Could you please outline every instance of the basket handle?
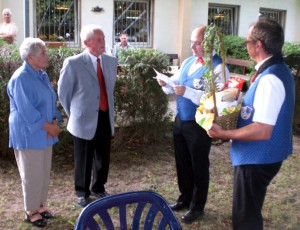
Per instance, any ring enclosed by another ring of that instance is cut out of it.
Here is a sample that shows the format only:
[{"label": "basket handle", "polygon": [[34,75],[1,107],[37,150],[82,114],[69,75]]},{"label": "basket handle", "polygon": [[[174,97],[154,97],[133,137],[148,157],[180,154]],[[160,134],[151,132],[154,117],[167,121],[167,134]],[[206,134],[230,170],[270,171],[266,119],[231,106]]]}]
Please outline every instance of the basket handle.
[{"label": "basket handle", "polygon": [[[226,81],[225,62],[225,57],[224,46],[222,40],[222,35],[216,31],[213,31],[213,36],[211,37],[211,41],[212,47],[214,47],[215,39],[216,35],[218,37],[219,43],[219,49],[221,54],[222,64],[222,74],[223,79],[222,79],[225,86]],[[215,79],[214,75],[213,56],[213,52],[210,52],[210,61],[211,79],[211,91],[213,98],[214,105],[214,109],[215,117],[218,117],[218,112],[216,103],[216,99],[214,79]]]},{"label": "basket handle", "polygon": [[[213,52],[211,52],[209,53],[210,59],[209,57],[210,63],[211,79],[211,83],[210,81],[211,87],[211,92],[213,97],[214,107],[214,112],[215,116],[218,116],[218,113],[216,103],[216,97],[215,92],[214,77],[215,79],[214,74],[213,57]],[[211,43],[210,41],[211,47],[214,47],[214,43],[216,32],[217,31],[213,31],[213,36],[211,38]]]}]

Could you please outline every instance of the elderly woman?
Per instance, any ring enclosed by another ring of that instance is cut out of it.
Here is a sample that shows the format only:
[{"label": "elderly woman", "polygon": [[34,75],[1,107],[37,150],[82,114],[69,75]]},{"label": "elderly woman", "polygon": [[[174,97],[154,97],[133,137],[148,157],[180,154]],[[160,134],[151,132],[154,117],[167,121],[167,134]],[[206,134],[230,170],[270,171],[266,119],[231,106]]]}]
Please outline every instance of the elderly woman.
[{"label": "elderly woman", "polygon": [[12,14],[11,10],[7,8],[5,8],[2,12],[3,21],[0,25],[0,38],[3,38],[3,40],[10,44],[13,44],[17,34],[18,29],[17,28],[16,24],[11,20]]},{"label": "elderly woman", "polygon": [[19,171],[21,177],[25,211],[25,220],[37,227],[45,227],[47,224],[47,220],[54,217],[45,207],[47,199],[52,157],[52,147],[58,140],[58,135],[60,131],[57,122],[62,118],[56,107],[56,95],[47,75],[43,70],[46,66],[48,62],[48,55],[44,41],[37,38],[26,38],[20,46],[20,53],[21,57],[24,61],[23,65],[15,71],[8,84],[7,91],[10,101],[9,132],[9,146],[13,148]]}]

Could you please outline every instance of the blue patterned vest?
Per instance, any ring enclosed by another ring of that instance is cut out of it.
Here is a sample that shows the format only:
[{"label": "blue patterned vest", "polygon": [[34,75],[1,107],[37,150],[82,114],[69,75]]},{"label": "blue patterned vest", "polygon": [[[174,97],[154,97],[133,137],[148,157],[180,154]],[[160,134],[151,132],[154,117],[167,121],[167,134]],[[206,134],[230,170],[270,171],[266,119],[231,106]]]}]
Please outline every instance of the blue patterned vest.
[{"label": "blue patterned vest", "polygon": [[254,111],[253,104],[255,93],[260,80],[267,74],[274,74],[282,81],[285,89],[286,95],[276,123],[273,129],[271,137],[269,140],[257,141],[239,141],[235,140],[232,142],[231,155],[233,165],[258,164],[269,164],[282,161],[287,158],[289,154],[292,154],[292,125],[295,96],[295,92],[294,81],[290,71],[284,63],[281,63],[272,65],[263,71],[258,79],[251,85],[244,98],[241,111],[238,122],[238,127],[242,127],[252,123]]},{"label": "blue patterned vest", "polygon": [[[188,76],[188,72],[191,66],[195,61],[198,57],[192,56],[187,59],[184,66],[181,67],[181,71],[179,79],[179,85],[183,85],[191,88],[199,90],[203,90],[202,85],[203,84],[202,80],[202,76],[204,72],[208,70],[207,69],[203,67],[203,66],[196,70],[192,75]],[[178,95],[176,95],[177,105],[177,115],[179,115],[180,119],[186,121],[191,120],[195,120],[195,115],[198,105],[194,104],[191,100]],[[214,55],[213,58],[213,63],[214,67],[222,63],[222,59],[218,55]]]}]

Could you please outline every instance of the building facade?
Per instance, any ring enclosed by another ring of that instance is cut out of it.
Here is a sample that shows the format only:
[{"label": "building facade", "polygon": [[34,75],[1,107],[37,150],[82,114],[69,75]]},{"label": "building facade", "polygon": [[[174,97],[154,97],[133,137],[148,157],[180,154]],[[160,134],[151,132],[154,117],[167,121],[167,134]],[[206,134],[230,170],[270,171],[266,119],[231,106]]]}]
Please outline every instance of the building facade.
[{"label": "building facade", "polygon": [[133,1],[125,0],[107,0],[103,1],[95,0],[14,0],[0,0],[0,9],[9,8],[13,11],[13,20],[18,26],[19,30],[17,40],[18,45],[27,36],[39,37],[47,41],[65,40],[71,48],[80,46],[79,32],[81,27],[91,23],[100,25],[103,29],[106,37],[106,42],[112,47],[117,40],[120,33],[127,33],[131,44],[137,47],[150,47],[169,54],[178,54],[181,61],[190,55],[190,32],[199,25],[214,23],[221,27],[224,33],[245,37],[251,23],[262,17],[270,17],[280,22],[284,26],[287,41],[300,42],[300,28],[297,24],[297,14],[300,9],[300,0],[290,0],[283,4],[281,0],[210,0],[137,0]]}]

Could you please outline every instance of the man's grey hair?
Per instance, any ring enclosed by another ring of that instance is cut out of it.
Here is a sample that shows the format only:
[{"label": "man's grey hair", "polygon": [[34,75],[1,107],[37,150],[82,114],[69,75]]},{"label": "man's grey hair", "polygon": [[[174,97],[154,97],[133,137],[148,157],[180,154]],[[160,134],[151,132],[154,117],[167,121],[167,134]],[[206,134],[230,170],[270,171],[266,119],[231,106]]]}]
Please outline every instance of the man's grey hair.
[{"label": "man's grey hair", "polygon": [[46,47],[45,42],[38,38],[28,37],[24,39],[24,40],[20,46],[19,51],[20,49],[20,55],[23,60],[27,60],[28,55],[30,55],[35,56],[41,48]]},{"label": "man's grey hair", "polygon": [[95,31],[99,31],[103,32],[101,27],[97,25],[93,24],[90,24],[85,26],[81,29],[80,36],[82,42],[90,40],[93,36]]}]

